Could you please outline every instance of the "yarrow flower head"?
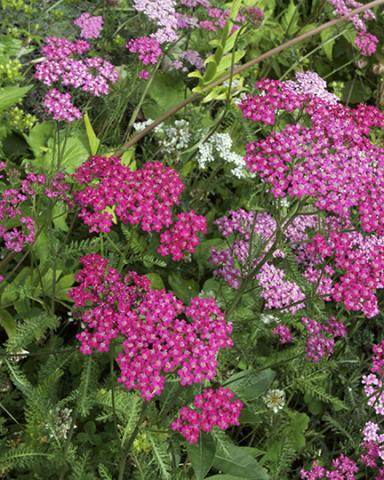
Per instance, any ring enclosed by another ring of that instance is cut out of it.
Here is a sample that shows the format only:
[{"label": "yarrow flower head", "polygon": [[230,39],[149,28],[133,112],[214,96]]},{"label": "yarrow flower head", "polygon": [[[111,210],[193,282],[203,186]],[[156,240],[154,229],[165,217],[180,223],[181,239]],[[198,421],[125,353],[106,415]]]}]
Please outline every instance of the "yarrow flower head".
[{"label": "yarrow flower head", "polygon": [[168,227],[173,223],[172,212],[173,206],[179,204],[181,194],[184,188],[182,181],[175,170],[159,162],[147,163],[140,169],[133,171],[128,167],[122,164],[120,159],[116,157],[92,157],[85,162],[77,170],[74,175],[80,187],[75,194],[75,199],[81,208],[80,216],[93,232],[109,231],[112,225],[113,217],[108,211],[108,207],[114,207],[116,216],[124,223],[139,224],[142,230],[147,232],[154,231],[159,232],[163,227]]},{"label": "yarrow flower head", "polygon": [[192,210],[185,213],[183,212],[178,215],[175,224],[168,230],[161,233],[160,238],[160,246],[157,251],[163,256],[170,255],[174,261],[178,261],[182,259],[186,252],[193,253],[200,242],[200,238],[198,237],[197,233],[205,234],[207,229],[207,224],[205,216],[198,215]]},{"label": "yarrow flower head", "polygon": [[36,66],[35,77],[49,87],[57,86],[49,90],[44,99],[44,107],[46,112],[56,120],[68,122],[81,118],[81,112],[72,103],[71,91],[66,90],[79,89],[98,97],[109,93],[110,85],[118,80],[118,72],[110,62],[100,57],[86,57],[82,56],[90,49],[90,44],[84,40],[78,40],[73,42],[61,37],[47,37],[42,48],[44,60]]},{"label": "yarrow flower head", "polygon": [[244,405],[242,401],[235,398],[234,393],[229,389],[221,387],[217,390],[210,388],[204,389],[202,394],[196,395],[192,407],[182,407],[179,412],[179,416],[176,420],[172,422],[171,427],[174,431],[180,432],[187,441],[191,444],[197,443],[201,432],[209,432],[216,426],[222,430],[226,430],[233,425],[239,425],[239,416]]},{"label": "yarrow flower head", "polygon": [[340,337],[345,337],[347,333],[345,325],[334,318],[336,317],[331,317],[323,324],[307,317],[302,317],[301,321],[307,332],[306,354],[307,358],[315,363],[319,362],[323,359],[329,357],[333,352],[335,344],[335,338]]},{"label": "yarrow flower head", "polygon": [[140,61],[145,65],[156,64],[159,58],[162,54],[161,44],[155,38],[149,37],[140,37],[138,38],[131,39],[126,43],[126,47],[129,51],[129,52],[137,54]]},{"label": "yarrow flower head", "polygon": [[327,468],[320,466],[316,461],[314,463],[309,471],[302,469],[300,473],[300,478],[303,480],[322,480],[326,479],[333,480],[357,480],[356,474],[359,469],[355,461],[354,461],[347,456],[343,454],[333,460],[332,461],[332,470],[328,470]]},{"label": "yarrow flower head", "polygon": [[103,26],[103,18],[100,16],[91,16],[87,11],[78,17],[74,22],[75,25],[81,28],[80,36],[85,39],[95,39],[99,37]]},{"label": "yarrow flower head", "polygon": [[47,94],[44,99],[44,108],[46,112],[52,116],[55,120],[60,121],[71,122],[79,119],[83,117],[79,109],[73,105],[72,101],[72,97],[70,93],[62,93],[56,89],[51,89]]},{"label": "yarrow flower head", "polygon": [[111,341],[121,335],[123,339],[123,351],[116,357],[121,371],[118,381],[129,390],[139,390],[143,399],[150,400],[161,393],[164,387],[166,374],[176,371],[182,385],[189,385],[211,380],[216,376],[217,354],[221,348],[231,348],[233,344],[231,339],[232,325],[224,320],[224,315],[213,298],[196,297],[191,299],[190,306],[186,307],[174,295],[163,290],[150,290],[150,280],[131,272],[123,278],[116,270],[109,266],[107,260],[96,254],[91,254],[81,259],[84,268],[76,274],[76,280],[80,284],[69,292],[86,327],[77,337],[81,344],[80,351],[89,356],[93,350],[108,352]]},{"label": "yarrow flower head", "polygon": [[[361,14],[352,16],[351,20],[357,33],[355,44],[363,56],[369,56],[375,54],[378,42],[378,38],[371,34],[367,33],[367,28],[366,21],[377,18],[371,9],[367,9]],[[363,3],[356,0],[327,0],[335,9],[336,16],[348,16],[352,10],[363,6]]]}]

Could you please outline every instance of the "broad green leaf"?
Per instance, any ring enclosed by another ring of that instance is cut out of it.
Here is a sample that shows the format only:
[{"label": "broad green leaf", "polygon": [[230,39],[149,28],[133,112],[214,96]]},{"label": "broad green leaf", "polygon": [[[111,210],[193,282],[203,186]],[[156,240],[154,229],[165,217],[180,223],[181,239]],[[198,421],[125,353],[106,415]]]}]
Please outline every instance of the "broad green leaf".
[{"label": "broad green leaf", "polygon": [[209,60],[203,80],[204,80],[204,83],[208,83],[212,80],[213,80],[216,74],[217,68],[217,64],[215,60]]},{"label": "broad green leaf", "polygon": [[137,168],[137,166],[135,158],[135,146],[131,147],[127,150],[124,153],[121,157],[121,163],[126,166],[129,166],[130,170],[135,171]]},{"label": "broad green leaf", "polygon": [[244,480],[268,480],[268,476],[266,472],[260,465],[244,448],[231,445],[232,444],[228,444],[223,448],[219,446],[214,459],[213,465],[216,469],[225,473],[239,477]]},{"label": "broad green leaf", "polygon": [[211,476],[206,478],[206,480],[240,480],[240,477],[231,475],[222,474],[218,474],[218,475]]},{"label": "broad green leaf", "polygon": [[100,144],[100,140],[96,135],[93,128],[89,118],[88,113],[84,113],[84,121],[88,140],[89,144],[90,150],[91,155],[96,155],[98,148]]},{"label": "broad green leaf", "polygon": [[153,103],[149,101],[143,105],[143,110],[147,118],[156,118],[163,112],[168,110],[185,99],[185,96],[189,96],[189,92],[185,90],[184,82],[180,79],[169,73],[158,72],[152,84],[148,94]]},{"label": "broad green leaf", "polygon": [[28,135],[24,136],[26,140],[33,152],[36,159],[41,156],[45,153],[47,146],[48,140],[53,134],[54,128],[54,124],[51,122],[44,122],[34,126],[30,131]]},{"label": "broad green leaf", "polygon": [[182,300],[183,302],[188,303],[192,297],[196,296],[199,292],[199,287],[196,281],[192,279],[188,279],[184,278],[181,274],[175,273],[171,273],[168,277],[168,281],[171,287],[176,296]]},{"label": "broad green leaf", "polygon": [[0,89],[0,111],[1,111],[17,103],[21,100],[32,87],[32,85],[21,87],[15,86],[5,87]]},{"label": "broad green leaf", "polygon": [[188,445],[187,448],[188,454],[191,461],[194,472],[197,480],[203,480],[211,469],[215,455],[216,449],[216,444],[213,438],[210,434],[204,433],[200,434],[199,442],[195,445]]},{"label": "broad green leaf", "polygon": [[294,33],[297,31],[298,27],[298,22],[299,18],[298,9],[293,0],[291,0],[284,16],[282,20],[282,25],[285,31],[289,32],[290,33]]},{"label": "broad green leaf", "polygon": [[72,287],[75,282],[74,274],[69,274],[61,277],[56,284],[55,293],[56,298],[64,300],[68,300],[68,290]]},{"label": "broad green leaf", "polygon": [[333,48],[336,40],[331,37],[334,37],[335,32],[334,29],[326,29],[322,31],[320,35],[322,43],[323,43],[322,47],[325,54],[327,58],[331,63],[333,59]]},{"label": "broad green leaf", "polygon": [[233,0],[232,3],[230,17],[233,20],[235,20],[239,12],[240,8],[242,4],[242,0]]},{"label": "broad green leaf", "polygon": [[147,278],[151,281],[151,288],[154,289],[164,289],[165,287],[164,283],[161,276],[159,274],[155,273],[150,273],[146,274]]},{"label": "broad green leaf", "polygon": [[3,309],[0,309],[0,324],[5,330],[7,334],[8,338],[10,338],[16,334],[16,322],[15,320],[9,312]]},{"label": "broad green leaf", "polygon": [[270,387],[276,375],[274,371],[270,369],[266,369],[260,372],[248,370],[234,374],[223,384],[225,387],[229,388],[242,398],[248,401],[252,401],[263,395]]}]

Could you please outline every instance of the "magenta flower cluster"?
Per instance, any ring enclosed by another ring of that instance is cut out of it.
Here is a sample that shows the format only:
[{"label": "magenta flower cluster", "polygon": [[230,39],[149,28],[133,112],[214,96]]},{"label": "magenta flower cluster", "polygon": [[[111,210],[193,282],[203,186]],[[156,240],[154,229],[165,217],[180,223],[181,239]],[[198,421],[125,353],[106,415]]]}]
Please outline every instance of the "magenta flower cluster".
[{"label": "magenta flower cluster", "polygon": [[179,417],[171,423],[171,428],[175,431],[180,432],[187,441],[191,444],[197,443],[199,439],[200,431],[209,432],[216,426],[222,430],[226,430],[233,425],[239,425],[239,416],[244,405],[242,401],[234,398],[235,396],[231,390],[221,387],[217,389],[209,388],[204,389],[202,394],[196,395],[192,407],[182,407],[179,412]]},{"label": "magenta flower cluster", "polygon": [[306,247],[307,256],[312,256],[312,262],[320,268],[324,261],[333,259],[335,266],[341,274],[333,271],[334,284],[332,288],[332,298],[338,302],[343,302],[348,311],[362,311],[368,319],[380,313],[377,298],[377,290],[384,287],[384,238],[376,235],[367,236],[356,232],[342,232],[342,227],[330,231],[327,237],[319,233],[315,235]]},{"label": "magenta flower cluster", "polygon": [[130,53],[134,53],[138,55],[139,60],[145,65],[156,64],[159,58],[162,54],[162,50],[159,41],[152,37],[147,36],[145,37],[140,37],[131,39],[126,43],[126,47]]},{"label": "magenta flower cluster", "polygon": [[351,459],[343,454],[338,457],[332,461],[332,465],[333,469],[329,470],[326,468],[321,466],[316,462],[314,463],[309,471],[301,470],[300,475],[301,480],[323,480],[327,479],[332,480],[357,480],[356,474],[359,470],[357,464]]},{"label": "magenta flower cluster", "polygon": [[184,188],[182,181],[175,170],[158,162],[146,163],[142,168],[132,171],[128,166],[124,165],[118,157],[91,157],[78,168],[73,176],[77,181],[79,186],[74,193],[74,199],[81,208],[79,215],[86,225],[90,227],[90,232],[109,232],[113,222],[113,213],[125,224],[139,225],[144,232],[162,232],[160,236],[160,246],[157,251],[163,256],[171,255],[173,260],[180,261],[187,252],[193,253],[200,241],[199,233],[204,234],[206,230],[206,220],[204,216],[198,215],[193,211],[178,214],[174,224],[173,215],[173,207],[180,203],[180,196]]},{"label": "magenta flower cluster", "polygon": [[306,355],[309,360],[315,363],[319,362],[323,359],[329,357],[333,352],[335,344],[335,338],[340,337],[345,337],[347,333],[345,325],[341,322],[337,321],[335,317],[330,317],[325,323],[321,323],[307,317],[302,317],[301,321],[305,328],[307,333],[306,350]]},{"label": "magenta flower cluster", "polygon": [[321,97],[313,95],[309,96],[299,95],[294,91],[290,96],[288,87],[283,82],[264,80],[269,85],[281,84],[278,88],[273,87],[274,92],[271,96],[269,86],[263,90],[263,94],[245,99],[240,106],[246,118],[270,124],[274,124],[276,113],[285,103],[284,110],[292,111],[297,108],[303,108],[312,122],[311,127],[299,124],[294,125],[288,124],[282,131],[274,132],[266,138],[247,145],[247,154],[245,158],[250,171],[257,174],[270,185],[274,197],[313,197],[318,208],[345,218],[349,220],[352,209],[358,209],[362,228],[366,231],[380,233],[384,232],[383,205],[379,200],[384,184],[384,177],[379,173],[383,170],[384,160],[384,149],[372,143],[369,137],[371,127],[384,127],[384,114],[374,107],[361,105],[354,109],[345,106],[324,101]]},{"label": "magenta flower cluster", "polygon": [[193,253],[200,242],[199,233],[205,234],[207,229],[207,222],[205,217],[197,214],[192,210],[188,212],[182,212],[177,216],[177,220],[171,228],[160,234],[160,246],[157,251],[163,256],[170,255],[174,261],[178,261],[182,260],[186,252]]},{"label": "magenta flower cluster", "polygon": [[47,37],[42,48],[44,60],[36,66],[35,77],[49,87],[57,86],[49,90],[44,99],[44,107],[46,112],[56,120],[70,122],[81,118],[81,111],[72,103],[72,93],[66,89],[79,90],[98,97],[109,94],[111,84],[115,83],[118,79],[118,72],[110,62],[100,57],[83,57],[90,48],[90,44],[84,40],[71,41],[61,37]]},{"label": "magenta flower cluster", "polygon": [[108,232],[112,227],[113,215],[106,210],[115,206],[115,213],[123,223],[138,224],[142,230],[148,232],[155,231],[159,232],[163,227],[168,227],[173,223],[172,208],[179,203],[184,186],[180,178],[175,170],[158,162],[148,163],[134,172],[117,157],[91,157],[76,170],[74,177],[82,188],[78,188],[74,195],[75,200],[81,208],[80,216],[91,232]]},{"label": "magenta flower cluster", "polygon": [[212,379],[216,376],[217,356],[220,349],[232,347],[232,325],[225,321],[224,315],[213,298],[194,297],[187,308],[171,293],[161,290],[151,290],[149,280],[131,271],[124,279],[114,268],[108,266],[108,261],[95,253],[81,259],[84,268],[75,275],[79,285],[71,290],[69,294],[79,312],[86,327],[77,337],[81,344],[80,351],[89,356],[93,350],[104,352],[109,350],[111,341],[119,336],[123,337],[123,351],[116,357],[121,371],[118,381],[129,390],[139,390],[143,399],[150,400],[163,391],[166,374],[177,372],[181,385],[190,385]]},{"label": "magenta flower cluster", "polygon": [[92,16],[87,12],[85,12],[79,16],[73,23],[81,29],[80,36],[85,39],[94,39],[99,38],[103,25],[103,18],[100,16]]}]

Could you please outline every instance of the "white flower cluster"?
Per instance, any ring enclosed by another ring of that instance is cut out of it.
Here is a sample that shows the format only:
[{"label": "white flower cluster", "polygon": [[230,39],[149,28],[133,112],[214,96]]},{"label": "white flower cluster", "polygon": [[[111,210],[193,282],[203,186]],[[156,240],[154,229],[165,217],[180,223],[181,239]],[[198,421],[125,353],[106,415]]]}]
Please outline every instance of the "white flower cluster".
[{"label": "white flower cluster", "polygon": [[[154,132],[159,141],[159,144],[166,153],[171,154],[181,151],[187,148],[191,140],[191,135],[188,121],[184,120],[176,120],[173,126],[165,126],[162,124],[158,126],[154,129]],[[139,132],[143,130],[154,121],[151,118],[143,122],[138,122],[133,125],[134,129]]]},{"label": "white flower cluster", "polygon": [[[72,422],[72,409],[66,408],[61,409],[57,408],[54,410],[49,410],[49,421],[45,425],[49,431],[49,437],[58,439],[63,440],[67,439],[69,431],[70,431]],[[76,428],[76,426],[73,427]]]},{"label": "white flower cluster", "polygon": [[197,158],[198,163],[200,168],[204,169],[210,163],[214,162],[217,157],[218,157],[228,163],[233,164],[233,168],[231,169],[231,173],[238,178],[243,178],[248,175],[245,168],[246,164],[242,156],[232,151],[232,146],[233,144],[231,136],[227,133],[215,133],[205,142],[199,147]]}]

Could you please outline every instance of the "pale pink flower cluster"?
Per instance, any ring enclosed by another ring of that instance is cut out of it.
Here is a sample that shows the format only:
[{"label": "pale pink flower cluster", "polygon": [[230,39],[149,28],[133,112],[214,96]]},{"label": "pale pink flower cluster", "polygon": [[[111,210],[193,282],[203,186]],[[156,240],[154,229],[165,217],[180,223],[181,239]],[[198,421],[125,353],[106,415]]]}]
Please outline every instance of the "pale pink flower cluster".
[{"label": "pale pink flower cluster", "polygon": [[[264,257],[266,251],[271,248],[275,239],[276,222],[270,214],[250,212],[240,209],[235,211],[230,211],[228,215],[215,222],[223,236],[227,238],[233,236],[230,248],[222,249],[212,248],[210,262],[216,266],[215,275],[220,276],[233,288],[239,288],[242,279],[252,271]],[[254,276],[261,288],[261,296],[265,301],[265,308],[270,309],[280,309],[284,311],[293,313],[305,307],[303,301],[305,297],[299,286],[286,278],[284,271],[270,262],[266,262],[261,267],[259,272]],[[272,258],[284,258],[284,253],[278,249],[273,252]],[[255,245],[262,240],[260,251],[255,251]]]},{"label": "pale pink flower cluster", "polygon": [[196,297],[191,299],[190,306],[186,307],[174,295],[163,290],[150,290],[150,280],[131,271],[124,279],[116,270],[108,265],[108,261],[99,255],[91,254],[81,259],[84,268],[75,275],[79,285],[71,290],[69,294],[86,327],[77,337],[81,344],[80,350],[86,355],[90,355],[94,349],[101,352],[108,351],[112,340],[119,336],[123,337],[123,351],[116,357],[121,371],[118,381],[129,390],[139,390],[143,399],[150,400],[163,391],[167,373],[177,372],[181,385],[190,385],[212,379],[216,376],[217,358],[220,349],[231,348],[233,344],[231,337],[232,325],[226,322],[223,313],[213,298]]},{"label": "pale pink flower cluster", "polygon": [[44,110],[56,120],[70,122],[81,118],[81,112],[72,102],[72,89],[80,90],[98,97],[109,93],[111,84],[115,83],[119,77],[116,68],[108,61],[100,57],[87,57],[83,56],[90,48],[90,44],[84,40],[71,41],[61,37],[47,37],[42,48],[44,60],[36,66],[35,77],[49,87],[57,86],[49,90],[44,99]]},{"label": "pale pink flower cluster", "polygon": [[78,17],[73,23],[81,29],[80,36],[85,39],[94,39],[99,38],[103,25],[103,20],[102,16],[91,16],[87,11]]},{"label": "pale pink flower cluster", "polygon": [[143,13],[152,21],[157,25],[158,29],[152,36],[161,43],[172,42],[176,41],[178,37],[177,31],[176,0],[133,0],[133,5],[136,10]]},{"label": "pale pink flower cluster", "polygon": [[[4,242],[5,249],[16,252],[21,252],[25,246],[34,242],[35,238],[35,223],[31,216],[25,214],[26,209],[34,200],[37,194],[42,194],[50,198],[54,198],[61,197],[63,201],[68,201],[68,196],[67,194],[69,187],[64,181],[62,174],[48,182],[46,176],[30,173],[16,185],[9,185],[0,193],[0,237]],[[0,171],[5,171],[6,166],[4,162],[0,162]],[[12,173],[10,172],[7,181],[11,181]],[[5,174],[0,177],[6,178]]]},{"label": "pale pink flower cluster", "polygon": [[231,390],[221,387],[215,390],[211,388],[204,388],[203,393],[195,396],[192,408],[185,406],[180,409],[178,418],[172,422],[171,427],[174,431],[180,432],[187,441],[191,444],[197,443],[200,435],[200,431],[209,432],[216,426],[222,430],[226,430],[233,425],[239,425],[239,417],[244,405],[242,401],[234,398],[235,396]]},{"label": "pale pink flower cluster", "polygon": [[[351,19],[357,33],[355,43],[358,49],[361,51],[362,55],[367,56],[373,55],[376,51],[378,41],[377,37],[367,32],[366,21],[377,19],[373,11],[368,9],[361,14],[352,16]],[[339,16],[347,16],[352,10],[364,6],[361,2],[354,0],[327,0],[335,9],[335,13]]]},{"label": "pale pink flower cluster", "polygon": [[380,341],[382,342],[373,346],[373,352],[374,354],[372,362],[372,366],[368,375],[363,376],[362,381],[364,388],[365,395],[367,396],[367,402],[374,410],[376,414],[384,416],[384,385],[383,381],[384,369],[384,341]]}]

